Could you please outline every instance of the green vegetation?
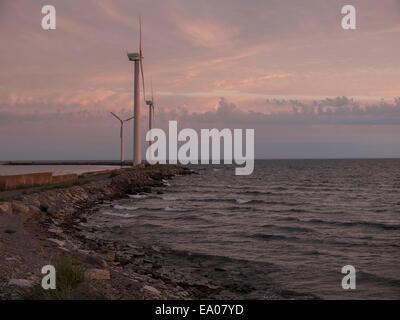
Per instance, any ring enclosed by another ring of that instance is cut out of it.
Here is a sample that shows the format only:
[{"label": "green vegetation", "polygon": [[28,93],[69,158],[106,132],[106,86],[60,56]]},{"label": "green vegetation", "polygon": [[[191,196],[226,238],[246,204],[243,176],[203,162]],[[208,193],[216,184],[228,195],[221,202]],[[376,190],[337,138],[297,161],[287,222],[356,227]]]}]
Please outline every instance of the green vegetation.
[{"label": "green vegetation", "polygon": [[80,285],[85,285],[84,273],[81,267],[73,265],[72,260],[66,256],[60,256],[55,264],[56,274],[56,289],[44,290],[40,283],[31,288],[24,296],[23,294],[22,299],[33,300],[62,300],[85,299],[84,293],[79,290]]}]

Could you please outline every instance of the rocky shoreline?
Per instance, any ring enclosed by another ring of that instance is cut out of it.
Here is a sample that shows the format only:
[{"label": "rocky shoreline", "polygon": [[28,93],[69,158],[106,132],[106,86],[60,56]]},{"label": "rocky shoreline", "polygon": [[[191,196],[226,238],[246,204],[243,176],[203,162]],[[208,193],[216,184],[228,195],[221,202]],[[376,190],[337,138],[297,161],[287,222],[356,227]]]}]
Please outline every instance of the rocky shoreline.
[{"label": "rocky shoreline", "polygon": [[76,299],[276,299],[309,299],[313,296],[286,291],[274,285],[268,274],[273,268],[265,274],[266,266],[248,261],[238,261],[224,257],[208,256],[158,247],[133,238],[129,243],[115,240],[110,232],[105,235],[88,222],[92,216],[98,214],[100,205],[110,205],[113,200],[124,199],[135,194],[162,193],[162,189],[169,184],[165,181],[178,175],[193,174],[191,170],[183,167],[159,165],[133,169],[123,169],[83,178],[70,185],[64,185],[21,193],[17,198],[0,200],[0,299],[23,299],[34,287],[38,287],[42,277],[40,270],[45,265],[56,265],[60,256],[66,256],[85,273],[85,282],[75,289],[69,298]]},{"label": "rocky shoreline", "polygon": [[150,277],[137,274],[126,274],[122,268],[124,257],[112,250],[108,250],[104,253],[93,240],[81,238],[76,231],[80,229],[77,225],[86,219],[80,217],[90,211],[93,206],[101,203],[127,197],[128,193],[151,192],[151,187],[163,185],[163,180],[168,179],[176,175],[191,174],[193,172],[186,168],[175,166],[158,165],[132,169],[122,169],[79,180],[70,185],[61,185],[53,187],[44,188],[39,191],[21,191],[19,195],[0,200],[0,299],[17,299],[21,297],[21,293],[38,283],[42,276],[40,272],[42,266],[54,263],[59,255],[68,255],[74,263],[80,265],[84,270],[90,282],[91,293],[81,297],[108,299],[138,299],[161,298],[180,298],[188,296],[186,292],[176,295],[169,293],[161,295],[160,291],[151,286],[154,281]]}]

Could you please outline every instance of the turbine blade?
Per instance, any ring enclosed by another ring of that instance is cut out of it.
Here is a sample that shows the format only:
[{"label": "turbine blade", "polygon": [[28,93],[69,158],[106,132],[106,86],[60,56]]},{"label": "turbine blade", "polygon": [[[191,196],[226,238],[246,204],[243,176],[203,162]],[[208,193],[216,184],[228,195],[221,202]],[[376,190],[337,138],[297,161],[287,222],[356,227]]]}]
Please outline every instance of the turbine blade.
[{"label": "turbine blade", "polygon": [[110,112],[112,115],[120,121],[122,121],[120,117],[118,117],[115,113],[111,112]]},{"label": "turbine blade", "polygon": [[145,86],[144,75],[143,64],[142,60],[143,60],[142,35],[141,18],[141,16],[139,16],[139,24],[140,38],[140,42],[139,46],[140,50],[139,49],[140,61],[140,67],[142,80],[143,92],[143,96],[145,102],[146,100]]},{"label": "turbine blade", "polygon": [[144,75],[143,66],[142,59],[140,59],[140,63],[141,75],[142,79],[143,93],[143,98],[146,104],[146,99],[145,86]]},{"label": "turbine blade", "polygon": [[153,87],[152,78],[151,81],[151,88],[152,98],[151,99],[154,104],[154,96]]},{"label": "turbine blade", "polygon": [[133,116],[129,118],[124,120],[124,122],[130,121],[130,120],[134,118],[134,116]]},{"label": "turbine blade", "polygon": [[140,39],[139,47],[140,51],[140,58],[142,55],[142,37],[141,22],[141,16],[139,16],[139,23]]}]

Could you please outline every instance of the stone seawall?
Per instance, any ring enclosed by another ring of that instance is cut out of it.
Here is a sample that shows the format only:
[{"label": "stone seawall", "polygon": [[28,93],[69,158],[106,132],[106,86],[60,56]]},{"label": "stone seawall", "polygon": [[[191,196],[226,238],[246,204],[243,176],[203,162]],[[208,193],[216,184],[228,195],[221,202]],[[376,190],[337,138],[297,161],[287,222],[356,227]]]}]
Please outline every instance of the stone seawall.
[{"label": "stone seawall", "polygon": [[176,166],[162,165],[155,165],[142,168],[113,170],[111,173],[106,173],[83,179],[77,179],[68,187],[64,186],[51,188],[43,191],[30,194],[22,194],[18,197],[11,200],[5,200],[0,203],[0,213],[10,213],[14,212],[27,213],[46,213],[50,216],[72,213],[79,209],[91,206],[103,200],[109,200],[126,197],[126,193],[131,191],[136,188],[158,186],[162,184],[161,180],[179,174],[187,174],[192,172],[186,168]]}]

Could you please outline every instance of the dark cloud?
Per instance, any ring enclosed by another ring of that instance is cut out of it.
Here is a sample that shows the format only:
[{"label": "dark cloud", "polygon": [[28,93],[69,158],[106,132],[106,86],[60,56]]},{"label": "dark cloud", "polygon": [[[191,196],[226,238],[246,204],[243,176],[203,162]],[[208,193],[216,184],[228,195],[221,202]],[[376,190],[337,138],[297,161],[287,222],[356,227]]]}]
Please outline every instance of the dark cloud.
[{"label": "dark cloud", "polygon": [[[244,111],[222,96],[213,111],[201,112],[190,112],[187,107],[178,107],[167,110],[161,108],[157,110],[158,123],[165,123],[169,120],[178,120],[182,125],[189,124],[199,124],[208,127],[217,125],[231,127],[236,125],[247,126],[270,124],[330,125],[400,125],[400,98],[394,98],[393,102],[388,102],[384,100],[374,104],[362,104],[351,98],[344,97],[328,98],[319,101],[305,102],[297,100],[279,100],[275,99],[266,101],[267,105],[290,107],[289,111],[266,113],[249,110]],[[37,112],[20,114],[11,112],[0,112],[0,123],[27,122],[32,121],[45,122],[49,121],[88,122],[100,123],[110,119],[109,111],[93,108],[69,112],[59,111],[63,109],[54,107],[58,112],[37,113]],[[132,111],[126,107],[115,111],[123,117],[131,117]],[[15,105],[14,110],[21,109],[23,105]],[[144,109],[143,118],[147,115],[147,109]]]}]

